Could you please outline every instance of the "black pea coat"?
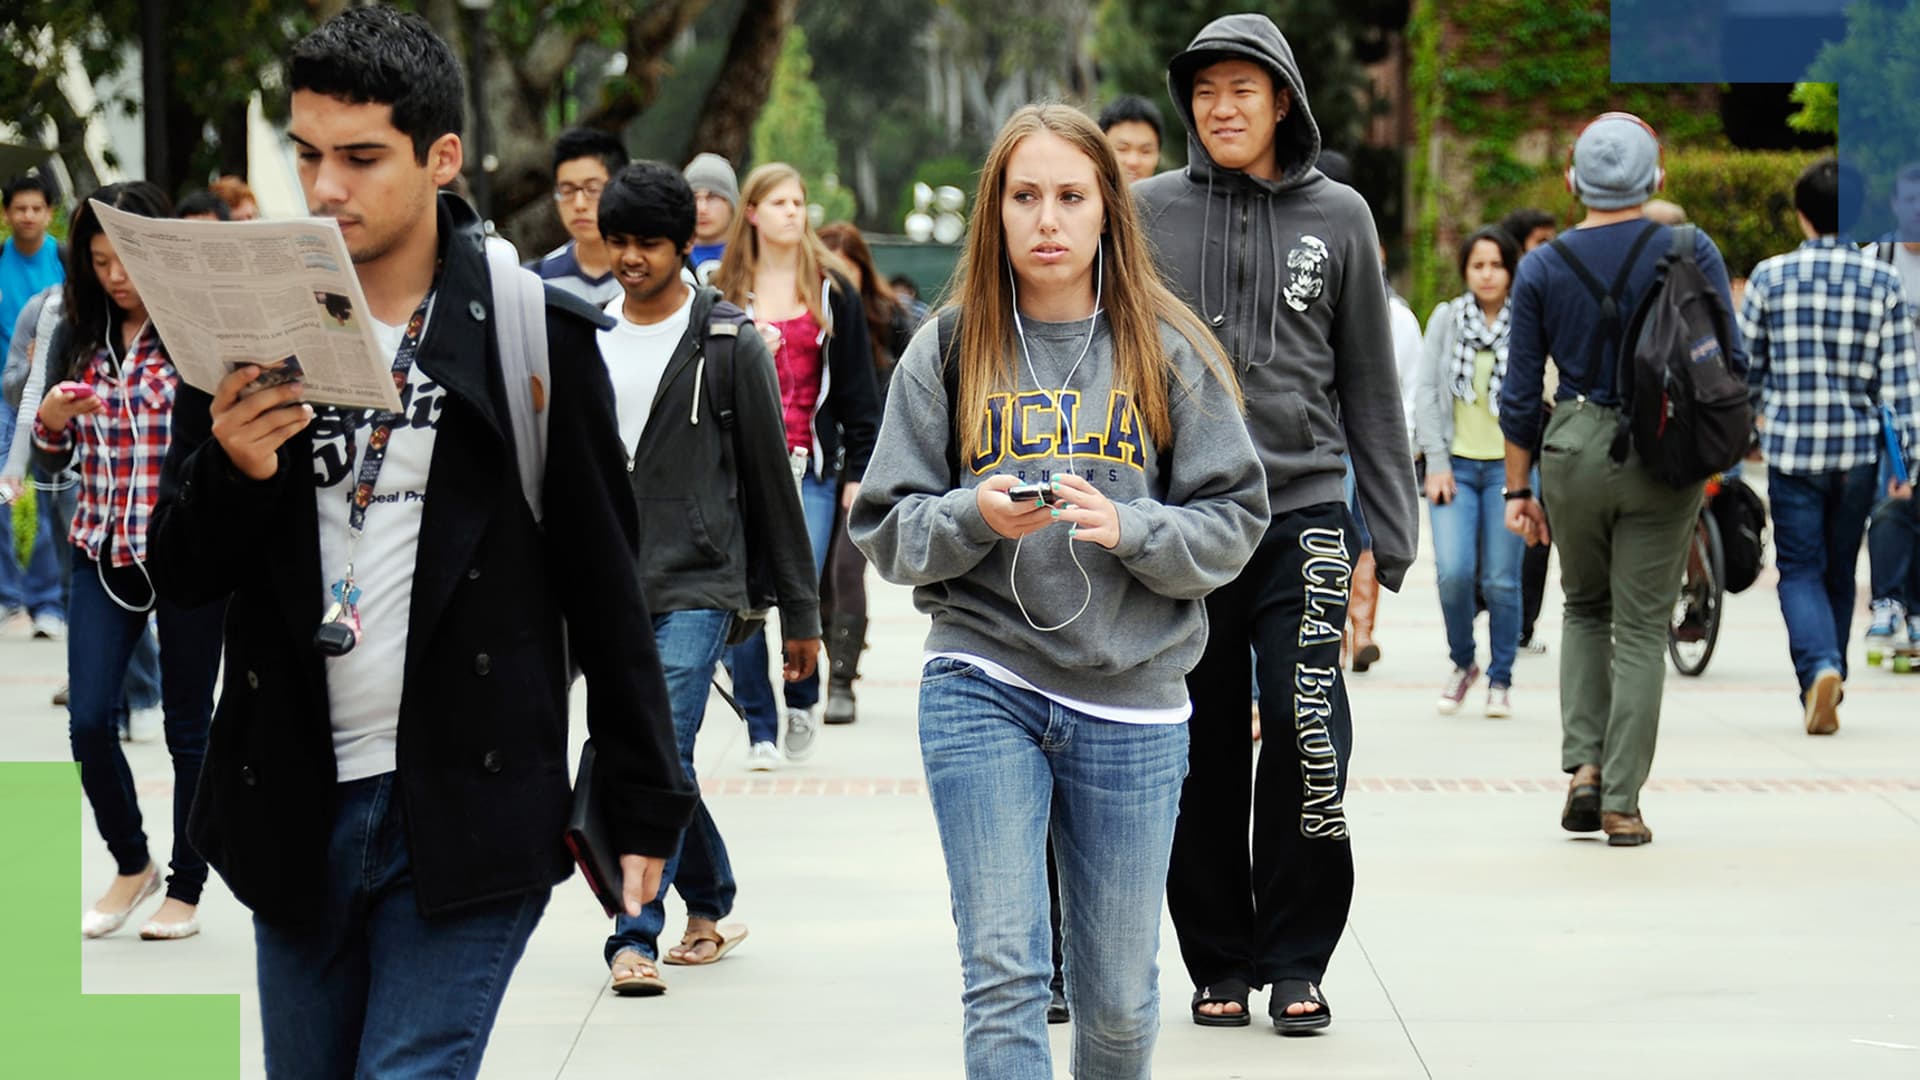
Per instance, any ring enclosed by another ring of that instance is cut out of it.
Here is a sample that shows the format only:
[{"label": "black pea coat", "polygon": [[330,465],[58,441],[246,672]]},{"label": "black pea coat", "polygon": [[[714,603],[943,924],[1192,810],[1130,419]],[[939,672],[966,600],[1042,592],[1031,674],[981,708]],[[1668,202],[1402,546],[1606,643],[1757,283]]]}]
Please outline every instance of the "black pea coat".
[{"label": "black pea coat", "polygon": [[[442,263],[434,310],[415,363],[448,390],[431,459],[406,642],[364,642],[360,647],[406,649],[397,732],[397,777],[420,911],[431,915],[552,885],[572,870],[561,839],[571,798],[567,754],[568,679],[561,624],[588,685],[588,720],[615,845],[626,854],[669,855],[698,797],[678,764],[666,691],[636,573],[637,512],[624,467],[610,383],[596,346],[592,311],[549,296],[547,332],[552,367],[544,523],[536,524],[524,501],[516,467],[479,223],[466,203],[443,195],[437,214]],[[311,639],[323,615],[323,577],[341,570],[320,565],[312,444],[305,431],[281,447],[277,475],[260,483],[239,474],[210,432],[209,395],[182,385],[150,538],[153,575],[162,591],[181,604],[227,601],[224,675],[189,837],[246,906],[271,919],[314,917],[321,899],[335,778],[326,672]]]}]

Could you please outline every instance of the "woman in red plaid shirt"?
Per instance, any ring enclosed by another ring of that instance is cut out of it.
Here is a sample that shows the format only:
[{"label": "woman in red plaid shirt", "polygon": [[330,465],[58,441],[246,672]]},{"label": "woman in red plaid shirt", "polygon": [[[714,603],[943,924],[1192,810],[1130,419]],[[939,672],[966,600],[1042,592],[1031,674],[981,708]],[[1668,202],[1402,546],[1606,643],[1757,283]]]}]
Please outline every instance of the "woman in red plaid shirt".
[{"label": "woman in red plaid shirt", "polygon": [[[104,895],[82,916],[83,937],[113,934],[162,884],[161,870],[151,857],[129,767],[118,741],[126,663],[152,612],[158,619],[166,744],[174,765],[172,849],[164,903],[140,931],[144,940],[179,939],[198,933],[196,910],[209,870],[185,840],[187,818],[204,755],[219,657],[223,604],[187,610],[156,596],[145,567],[147,531],[171,434],[171,410],[179,375],[89,202],[79,204],[70,228],[64,320],[50,341],[49,383],[32,430],[36,460],[51,476],[71,467],[77,474],[77,506],[68,539],[74,545],[69,616],[70,742],[95,819],[119,870]],[[152,183],[136,182],[100,188],[93,200],[144,216],[170,217],[168,198]]]}]

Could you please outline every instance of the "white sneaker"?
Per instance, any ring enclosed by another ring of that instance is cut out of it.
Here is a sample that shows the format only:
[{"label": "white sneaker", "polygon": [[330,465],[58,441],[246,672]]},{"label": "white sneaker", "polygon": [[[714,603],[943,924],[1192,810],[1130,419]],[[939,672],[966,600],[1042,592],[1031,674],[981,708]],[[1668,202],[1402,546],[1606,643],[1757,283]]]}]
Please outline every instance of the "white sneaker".
[{"label": "white sneaker", "polygon": [[775,742],[756,742],[751,745],[746,757],[746,766],[749,772],[774,772],[782,762],[782,756]]},{"label": "white sneaker", "polygon": [[805,760],[811,754],[817,730],[817,722],[811,709],[787,708],[786,713],[786,728],[785,755],[788,760],[796,762]]},{"label": "white sneaker", "polygon": [[150,742],[162,735],[164,728],[164,711],[162,706],[156,705],[151,707],[129,710],[128,740],[134,742]]},{"label": "white sneaker", "polygon": [[35,639],[59,641],[64,639],[66,632],[66,622],[60,617],[50,613],[43,613],[32,617],[32,634]]}]

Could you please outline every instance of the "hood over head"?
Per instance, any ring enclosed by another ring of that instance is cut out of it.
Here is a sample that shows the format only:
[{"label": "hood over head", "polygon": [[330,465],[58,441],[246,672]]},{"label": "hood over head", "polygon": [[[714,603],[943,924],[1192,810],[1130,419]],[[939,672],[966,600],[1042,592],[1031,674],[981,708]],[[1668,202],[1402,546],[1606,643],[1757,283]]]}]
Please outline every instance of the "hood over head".
[{"label": "hood over head", "polygon": [[1274,186],[1286,189],[1307,179],[1322,152],[1320,134],[1313,117],[1293,50],[1272,20],[1263,14],[1243,13],[1213,19],[1168,66],[1168,90],[1188,132],[1189,175],[1229,173],[1212,160],[1202,143],[1192,105],[1192,84],[1197,71],[1211,64],[1232,58],[1258,63],[1274,77],[1276,88],[1289,88],[1293,99],[1292,106],[1277,126],[1275,151],[1280,176]]}]

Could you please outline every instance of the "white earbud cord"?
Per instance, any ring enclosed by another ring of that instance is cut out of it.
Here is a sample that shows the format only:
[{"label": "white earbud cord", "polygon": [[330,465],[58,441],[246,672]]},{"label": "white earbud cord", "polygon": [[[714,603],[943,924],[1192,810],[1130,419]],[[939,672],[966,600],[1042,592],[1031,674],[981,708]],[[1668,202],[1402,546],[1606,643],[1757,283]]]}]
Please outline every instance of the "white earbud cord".
[{"label": "white earbud cord", "polygon": [[[111,317],[108,321],[106,347],[113,361],[122,397],[122,412],[133,435],[134,475],[138,475],[142,465],[143,448],[125,363],[119,356],[112,343],[113,327]],[[149,589],[148,599],[139,606],[129,604],[118,596],[105,579],[105,568],[111,557],[111,539],[109,535],[104,559],[96,560],[96,575],[106,595],[120,608],[133,614],[144,614],[153,610],[157,596],[151,577],[144,565],[144,560],[136,554],[132,565],[139,570]],[[106,452],[111,444],[100,415],[96,412],[93,417],[95,431],[100,443],[108,481],[107,511],[110,515],[114,492],[114,470]],[[130,491],[122,521],[123,536],[127,537],[131,551],[133,497]],[[132,338],[136,341],[146,332],[148,323],[143,322]]]},{"label": "white earbud cord", "polygon": [[[1078,544],[1069,532],[1067,540],[1070,557],[1082,577],[1085,590],[1082,603],[1076,612],[1064,621],[1052,626],[1042,626],[1035,621],[1025,606],[1017,582],[1018,561],[1024,537],[1018,537],[1009,570],[1009,588],[1023,617],[1035,631],[1046,633],[1057,632],[1077,621],[1090,607],[1092,592],[1090,576],[1078,556]],[[1066,425],[1059,404],[1078,368],[1090,351],[1094,339],[1101,310],[1100,304],[1103,273],[1103,243],[1097,243],[1095,264],[1096,290],[1093,313],[1089,317],[1089,335],[1081,351],[1062,380],[1060,389],[1050,392],[1053,400],[1055,421],[1068,443],[1067,457],[1070,473],[1073,467],[1072,432]],[[1036,390],[1044,388],[1033,364],[1018,306],[1016,280],[1009,262],[1009,279],[1013,294],[1015,324],[1023,359]]]}]

